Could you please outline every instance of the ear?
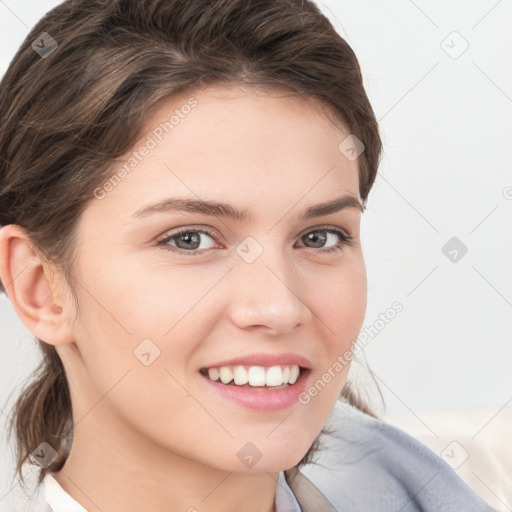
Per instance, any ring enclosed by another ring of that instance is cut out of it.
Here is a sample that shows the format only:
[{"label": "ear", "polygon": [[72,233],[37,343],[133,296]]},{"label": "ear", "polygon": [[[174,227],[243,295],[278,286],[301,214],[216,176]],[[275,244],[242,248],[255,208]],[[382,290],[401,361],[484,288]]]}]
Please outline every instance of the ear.
[{"label": "ear", "polygon": [[17,314],[22,322],[38,339],[53,345],[63,345],[74,341],[73,333],[69,320],[71,318],[70,309],[73,305],[66,297],[62,276],[39,252],[28,234],[21,226],[11,224],[1,227],[0,232],[0,278]]}]

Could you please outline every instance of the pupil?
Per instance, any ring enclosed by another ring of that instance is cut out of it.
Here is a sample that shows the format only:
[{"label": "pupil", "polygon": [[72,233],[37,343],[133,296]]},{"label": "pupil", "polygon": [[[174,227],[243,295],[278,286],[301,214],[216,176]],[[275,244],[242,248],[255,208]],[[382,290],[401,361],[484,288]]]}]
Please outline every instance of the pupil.
[{"label": "pupil", "polygon": [[[313,243],[317,243],[317,247],[321,247],[325,241],[326,235],[324,235],[318,236],[317,233],[319,232],[312,232],[314,233],[310,233],[307,235],[309,238]],[[318,245],[318,241],[319,239],[320,243]],[[317,239],[317,242],[315,242],[315,239]]]},{"label": "pupil", "polygon": [[185,244],[195,243],[193,239],[196,238],[195,242],[197,243],[197,241],[198,235],[196,234],[184,233],[186,234],[181,235],[181,239],[185,241]]}]

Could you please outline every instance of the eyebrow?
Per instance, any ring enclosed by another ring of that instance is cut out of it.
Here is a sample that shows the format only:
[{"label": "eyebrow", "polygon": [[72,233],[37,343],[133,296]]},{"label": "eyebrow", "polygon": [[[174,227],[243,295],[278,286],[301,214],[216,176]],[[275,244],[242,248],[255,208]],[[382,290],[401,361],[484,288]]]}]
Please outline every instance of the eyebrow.
[{"label": "eyebrow", "polygon": [[[162,201],[144,206],[137,210],[132,218],[139,218],[147,216],[154,213],[158,213],[176,211],[184,211],[192,213],[198,213],[213,216],[227,218],[238,221],[243,221],[250,220],[251,216],[250,211],[246,208],[240,210],[227,203],[181,198],[169,198]],[[314,205],[307,208],[299,213],[299,218],[309,219],[326,215],[338,212],[347,208],[355,208],[363,212],[363,206],[357,198],[351,195],[345,195],[327,202]]]}]

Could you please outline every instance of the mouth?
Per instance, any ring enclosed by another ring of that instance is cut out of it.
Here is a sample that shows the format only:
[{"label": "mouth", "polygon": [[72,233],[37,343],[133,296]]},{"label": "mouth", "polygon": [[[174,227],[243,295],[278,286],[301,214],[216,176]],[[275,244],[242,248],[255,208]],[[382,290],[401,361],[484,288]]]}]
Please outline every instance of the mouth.
[{"label": "mouth", "polygon": [[214,382],[228,386],[246,388],[273,390],[283,389],[294,385],[301,376],[310,370],[297,365],[279,365],[267,367],[263,366],[235,365],[207,368],[201,368],[200,373],[208,379]]}]

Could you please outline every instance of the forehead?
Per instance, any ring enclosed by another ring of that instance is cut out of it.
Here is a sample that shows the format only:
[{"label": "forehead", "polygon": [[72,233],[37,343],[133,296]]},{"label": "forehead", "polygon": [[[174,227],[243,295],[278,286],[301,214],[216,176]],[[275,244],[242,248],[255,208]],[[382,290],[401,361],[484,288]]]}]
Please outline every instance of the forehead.
[{"label": "forehead", "polygon": [[[358,161],[350,161],[340,151],[339,146],[349,133],[341,123],[333,124],[320,100],[298,96],[285,90],[268,92],[249,88],[216,85],[161,101],[148,111],[139,139],[120,160],[119,166],[130,161],[133,165],[106,199],[125,203],[123,207],[133,213],[149,201],[162,200],[170,196],[184,196],[228,202],[240,208],[251,204],[254,211],[260,206],[266,206],[264,199],[291,207],[307,194],[308,201],[299,205],[321,202],[338,197],[344,192],[359,197]],[[110,172],[115,175],[116,167]]]},{"label": "forehead", "polygon": [[[181,122],[188,118],[193,120],[200,119],[205,130],[213,126],[225,129],[209,134],[212,136],[219,135],[236,126],[245,128],[237,132],[241,136],[251,132],[270,133],[278,131],[283,128],[296,132],[301,131],[310,131],[321,128],[328,131],[337,130],[342,133],[348,134],[345,124],[336,118],[325,103],[314,97],[299,94],[287,88],[261,88],[228,84],[213,84],[203,89],[193,89],[186,93],[162,100],[153,106],[146,117],[146,128],[151,128],[157,122],[165,122],[174,111],[188,110],[185,106],[193,98],[196,104],[190,111],[180,116],[179,124],[190,124]],[[272,125],[266,124],[270,118],[274,121]]]},{"label": "forehead", "polygon": [[162,100],[148,112],[142,133],[141,141],[149,135],[157,145],[148,158],[187,162],[189,170],[196,165],[212,177],[216,170],[226,174],[233,170],[242,177],[254,170],[261,172],[271,169],[274,174],[280,170],[295,169],[297,174],[302,170],[322,168],[326,170],[333,165],[357,171],[357,162],[350,162],[342,155],[338,146],[349,134],[348,129],[340,121],[334,120],[334,116],[321,101],[315,98],[298,95],[286,89],[264,91],[254,88],[215,84],[201,90],[194,90],[180,96]]}]

